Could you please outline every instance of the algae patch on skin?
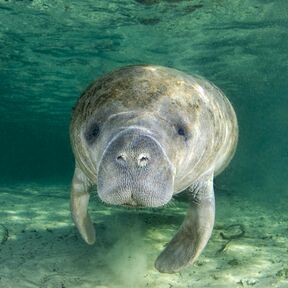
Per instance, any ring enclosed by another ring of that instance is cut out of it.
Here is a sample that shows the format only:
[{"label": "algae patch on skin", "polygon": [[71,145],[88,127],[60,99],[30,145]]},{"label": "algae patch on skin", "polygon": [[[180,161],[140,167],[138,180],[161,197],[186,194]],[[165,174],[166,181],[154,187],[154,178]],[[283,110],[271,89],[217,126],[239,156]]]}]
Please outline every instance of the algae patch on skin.
[{"label": "algae patch on skin", "polygon": [[288,268],[284,268],[280,270],[276,273],[276,276],[279,278],[285,279],[288,279]]}]

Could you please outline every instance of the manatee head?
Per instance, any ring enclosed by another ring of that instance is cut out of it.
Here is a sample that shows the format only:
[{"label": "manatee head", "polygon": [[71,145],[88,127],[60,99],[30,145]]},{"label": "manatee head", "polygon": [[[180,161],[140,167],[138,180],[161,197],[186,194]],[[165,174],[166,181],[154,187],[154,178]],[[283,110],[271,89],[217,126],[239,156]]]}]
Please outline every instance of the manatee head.
[{"label": "manatee head", "polygon": [[174,189],[174,180],[175,168],[167,155],[166,146],[163,140],[167,136],[164,130],[157,127],[157,120],[149,121],[143,117],[137,115],[131,116],[131,113],[120,113],[120,114],[109,118],[102,127],[92,124],[87,127],[86,136],[90,153],[90,158],[96,164],[97,178],[97,189],[100,199],[104,202],[109,204],[130,206],[135,207],[157,207],[165,205],[171,200]]}]

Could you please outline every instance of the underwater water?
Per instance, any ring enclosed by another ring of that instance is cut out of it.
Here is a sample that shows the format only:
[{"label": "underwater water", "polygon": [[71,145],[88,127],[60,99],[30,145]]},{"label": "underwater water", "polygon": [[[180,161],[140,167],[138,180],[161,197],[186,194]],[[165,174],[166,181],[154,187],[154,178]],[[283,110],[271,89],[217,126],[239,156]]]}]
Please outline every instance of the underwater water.
[{"label": "underwater water", "polygon": [[[74,287],[243,287],[288,287],[288,171],[287,167],[288,153],[288,0],[160,0],[86,1],[0,0],[0,207],[0,287],[39,287],[43,288]],[[94,195],[90,201],[90,213],[96,225],[97,240],[95,245],[89,246],[81,239],[71,219],[69,205],[69,190],[75,164],[69,142],[69,123],[72,109],[78,97],[92,80],[122,65],[148,63],[172,67],[191,74],[196,73],[212,81],[223,90],[235,108],[240,130],[237,152],[229,167],[215,179],[216,209],[215,229],[207,246],[194,265],[174,274],[161,274],[153,266],[154,260],[179,227],[186,213],[187,203],[182,199],[176,199],[170,207],[146,211],[104,206]],[[229,241],[222,238],[223,233],[237,233],[230,228],[245,230],[245,235]]]}]

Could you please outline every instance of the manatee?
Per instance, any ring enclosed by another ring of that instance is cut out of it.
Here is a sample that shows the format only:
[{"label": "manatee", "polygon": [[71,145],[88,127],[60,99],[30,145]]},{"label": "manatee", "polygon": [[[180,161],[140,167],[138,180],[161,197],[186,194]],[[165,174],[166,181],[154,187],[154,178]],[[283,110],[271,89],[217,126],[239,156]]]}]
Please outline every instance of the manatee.
[{"label": "manatee", "polygon": [[91,188],[96,186],[99,198],[105,203],[130,207],[158,207],[166,205],[175,195],[185,190],[188,195],[189,206],[187,214],[179,230],[156,260],[155,265],[159,272],[173,273],[194,262],[207,244],[213,229],[215,214],[215,205],[213,185],[213,178],[227,166],[234,154],[238,138],[238,128],[236,115],[229,101],[215,85],[199,76],[192,76],[174,69],[152,65],[137,65],[124,67],[102,76],[89,86],[79,98],[73,110],[70,128],[71,143],[75,159],[75,169],[71,191],[71,206],[72,218],[82,237],[89,244],[95,243],[95,230],[87,209]]}]

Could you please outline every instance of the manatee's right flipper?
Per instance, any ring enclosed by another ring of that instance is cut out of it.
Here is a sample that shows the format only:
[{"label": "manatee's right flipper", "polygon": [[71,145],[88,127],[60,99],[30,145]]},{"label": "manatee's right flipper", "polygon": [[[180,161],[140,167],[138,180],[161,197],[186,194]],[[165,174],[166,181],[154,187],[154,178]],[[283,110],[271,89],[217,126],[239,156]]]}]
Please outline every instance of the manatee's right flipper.
[{"label": "manatee's right flipper", "polygon": [[88,205],[90,196],[89,189],[92,187],[89,181],[82,171],[76,166],[72,182],[71,195],[71,200],[70,204],[72,216],[73,220],[81,235],[84,240],[89,244],[93,244],[95,241],[95,230],[92,222],[88,213]]},{"label": "manatee's right flipper", "polygon": [[192,264],[198,257],[206,245],[211,235],[214,223],[215,207],[213,185],[213,175],[210,175],[200,180],[189,188],[190,200],[190,205],[186,217],[179,230],[174,237],[168,244],[168,245],[158,257],[155,263],[155,266],[160,272],[169,273],[177,272],[189,264]]}]

